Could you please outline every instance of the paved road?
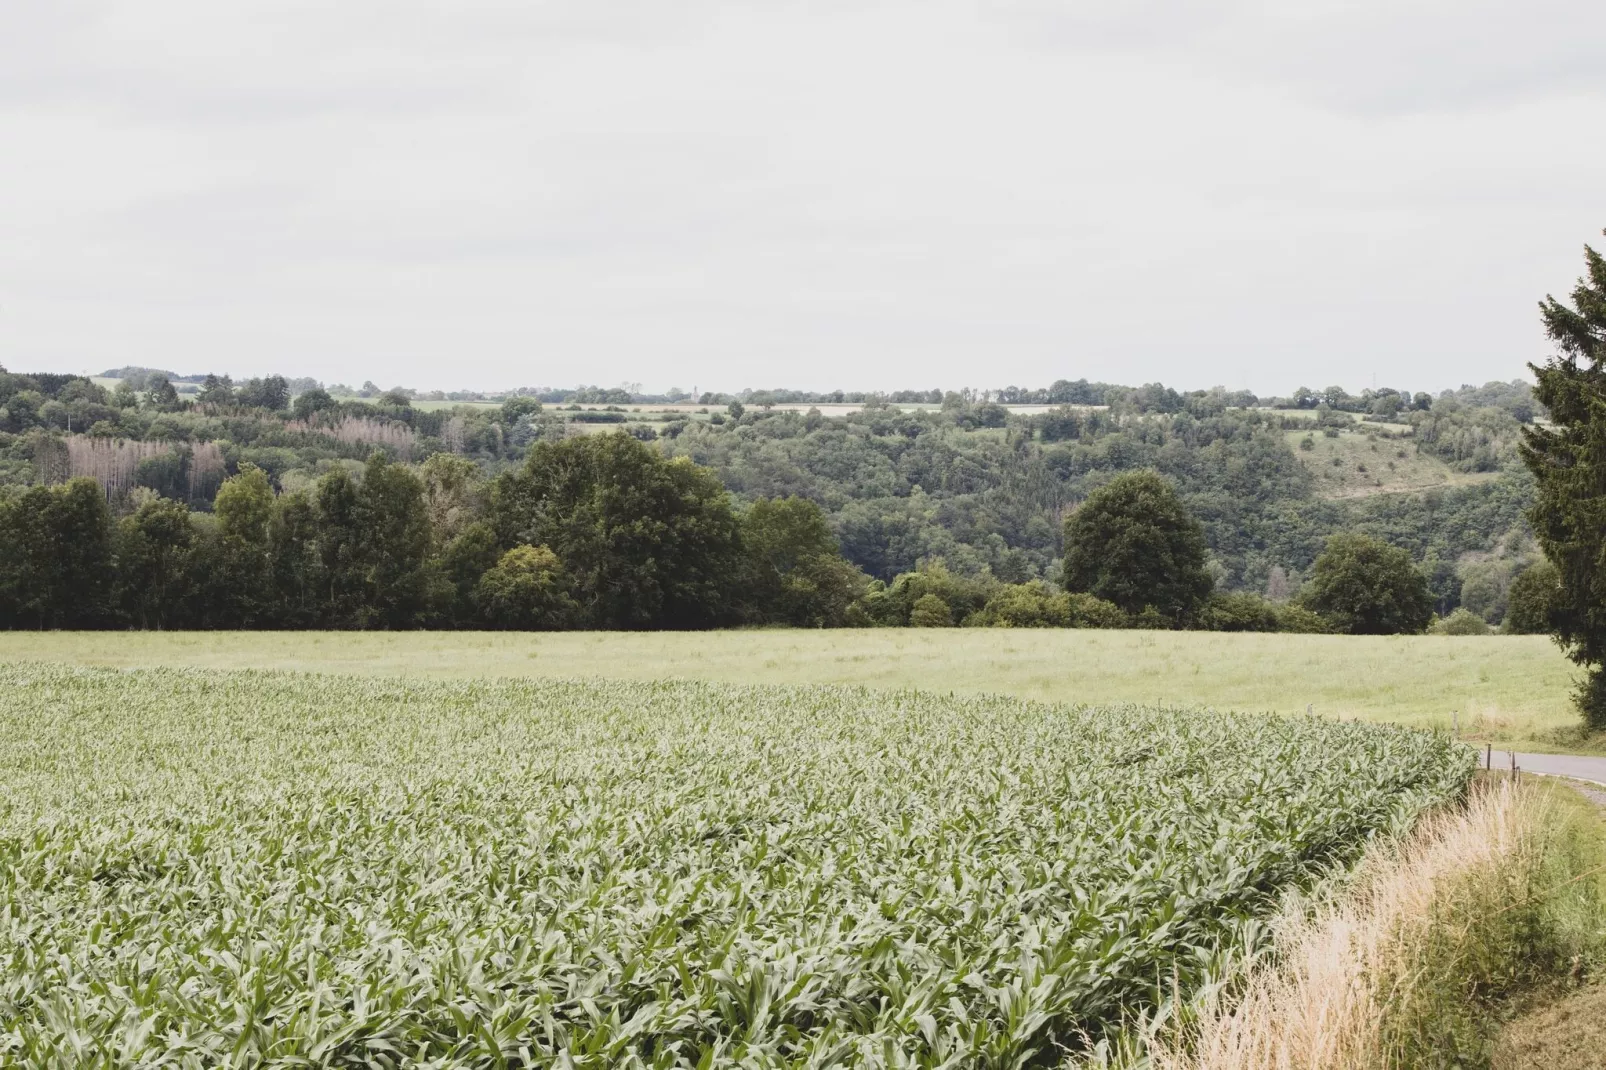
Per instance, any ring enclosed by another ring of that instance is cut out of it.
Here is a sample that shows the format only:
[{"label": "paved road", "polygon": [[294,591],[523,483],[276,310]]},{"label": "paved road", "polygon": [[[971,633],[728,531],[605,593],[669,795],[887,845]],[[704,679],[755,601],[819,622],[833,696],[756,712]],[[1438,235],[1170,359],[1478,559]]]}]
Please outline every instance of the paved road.
[{"label": "paved road", "polygon": [[[1518,752],[1515,757],[1520,771],[1539,774],[1563,776],[1606,785],[1606,757],[1592,757],[1544,754],[1533,754]],[[1509,770],[1511,766],[1511,752],[1495,749],[1492,764],[1495,770]]]}]

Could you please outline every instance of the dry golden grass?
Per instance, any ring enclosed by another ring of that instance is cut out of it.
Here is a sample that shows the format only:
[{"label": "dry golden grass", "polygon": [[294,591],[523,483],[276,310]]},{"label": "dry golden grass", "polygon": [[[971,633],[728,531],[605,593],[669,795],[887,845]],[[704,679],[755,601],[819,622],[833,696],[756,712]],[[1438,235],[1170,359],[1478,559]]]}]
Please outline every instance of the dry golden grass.
[{"label": "dry golden grass", "polygon": [[[1238,997],[1207,1008],[1185,1044],[1156,1040],[1155,1070],[1359,1070],[1412,1064],[1412,1046],[1447,1044],[1462,1051],[1429,1050],[1448,1057],[1482,1050],[1490,1032],[1463,987],[1487,997],[1480,970],[1543,973],[1557,964],[1557,946],[1528,947],[1513,912],[1551,910],[1551,904],[1535,904],[1533,891],[1553,875],[1546,864],[1555,845],[1556,806],[1547,789],[1501,781],[1474,792],[1466,808],[1431,815],[1397,848],[1376,851],[1360,864],[1352,890],[1315,905],[1292,903],[1278,922],[1278,960],[1250,970]],[[1502,962],[1502,957],[1529,954],[1545,962]],[[1575,1066],[1606,1066],[1603,1060]]]}]

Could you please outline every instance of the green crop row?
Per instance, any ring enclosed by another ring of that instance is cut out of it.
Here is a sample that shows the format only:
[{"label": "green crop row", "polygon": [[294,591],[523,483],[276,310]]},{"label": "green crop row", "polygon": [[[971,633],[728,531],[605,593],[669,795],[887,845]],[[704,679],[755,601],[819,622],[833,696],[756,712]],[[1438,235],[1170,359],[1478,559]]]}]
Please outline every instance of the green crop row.
[{"label": "green crop row", "polygon": [[1021,1066],[1055,1064],[1172,991],[1196,988],[1246,945],[1281,890],[1354,857],[1367,840],[1464,789],[1474,758],[1448,739],[1391,727],[1122,706],[1102,709],[870,690],[599,682],[425,683],[263,672],[112,671],[0,665],[0,1065],[36,1067]]}]

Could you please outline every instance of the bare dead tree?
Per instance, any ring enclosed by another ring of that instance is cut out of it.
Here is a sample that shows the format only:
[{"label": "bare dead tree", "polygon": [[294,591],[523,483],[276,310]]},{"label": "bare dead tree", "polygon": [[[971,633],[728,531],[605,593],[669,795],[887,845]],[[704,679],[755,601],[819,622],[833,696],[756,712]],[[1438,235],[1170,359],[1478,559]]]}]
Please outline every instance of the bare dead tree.
[{"label": "bare dead tree", "polygon": [[61,439],[41,429],[32,436],[30,444],[30,453],[41,483],[49,485],[63,482],[70,477],[70,466],[66,444]]},{"label": "bare dead tree", "polygon": [[192,501],[211,497],[223,480],[226,468],[223,452],[216,442],[197,442],[192,445],[188,473],[188,489]]},{"label": "bare dead tree", "polygon": [[359,416],[346,415],[331,419],[315,412],[310,420],[288,422],[286,429],[295,432],[320,435],[351,445],[368,445],[381,447],[397,459],[406,460],[411,458],[416,442],[416,434],[406,424]]},{"label": "bare dead tree", "polygon": [[441,431],[441,438],[443,443],[452,453],[460,455],[466,452],[466,421],[460,416],[455,415],[447,420]]},{"label": "bare dead tree", "polygon": [[70,478],[86,476],[99,482],[109,501],[121,498],[133,488],[140,462],[168,452],[170,447],[164,443],[115,439],[84,435],[70,435],[65,441]]}]

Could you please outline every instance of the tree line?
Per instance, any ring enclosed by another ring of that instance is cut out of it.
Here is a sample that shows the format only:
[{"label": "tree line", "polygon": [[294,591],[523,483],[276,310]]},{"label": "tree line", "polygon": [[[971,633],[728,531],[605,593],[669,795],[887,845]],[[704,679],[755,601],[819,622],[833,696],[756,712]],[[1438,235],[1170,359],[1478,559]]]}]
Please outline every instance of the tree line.
[{"label": "tree line", "polygon": [[9,627],[264,628],[693,628],[742,623],[827,624],[858,592],[859,574],[843,561],[817,507],[801,501],[765,503],[738,514],[716,477],[688,462],[669,460],[626,435],[611,434],[569,440],[532,451],[526,464],[487,483],[471,461],[438,453],[415,469],[375,452],[356,475],[338,467],[304,490],[277,493],[265,472],[248,464],[223,483],[208,514],[146,491],[123,517],[114,518],[101,487],[89,478],[33,487],[0,499],[0,619]]},{"label": "tree line", "polygon": [[956,573],[937,557],[883,582],[848,562],[821,506],[798,496],[759,499],[740,509],[712,470],[614,432],[535,444],[523,464],[490,480],[468,459],[437,453],[415,468],[372,453],[358,474],[337,467],[303,490],[277,491],[265,471],[248,464],[223,482],[208,513],[145,490],[116,518],[101,487],[89,478],[33,487],[0,498],[0,621],[10,628],[315,628],[690,629],[740,625],[869,626],[1149,627],[1236,630],[1420,632],[1434,615],[1427,580],[1405,552],[1355,534],[1334,537],[1318,559],[1303,598],[1284,602],[1218,591],[1203,528],[1167,479],[1152,470],[1121,474],[1094,492],[1065,520],[1065,555],[1057,582]]},{"label": "tree line", "polygon": [[[336,467],[356,480],[374,449],[413,464],[442,453],[472,461],[490,482],[521,466],[538,443],[561,442],[588,424],[609,423],[662,451],[713,469],[743,509],[763,500],[801,497],[819,503],[846,559],[885,586],[936,558],[961,577],[1056,584],[1065,512],[1119,472],[1153,468],[1168,477],[1204,528],[1218,587],[1281,602],[1298,594],[1330,533],[1358,530],[1409,551],[1427,575],[1437,614],[1465,607],[1493,627],[1505,619],[1512,582],[1537,556],[1525,517],[1535,484],[1516,457],[1524,420],[1537,410],[1525,385],[1495,384],[1441,393],[1424,408],[1398,409],[1403,390],[1296,392],[1312,412],[1242,407],[1261,398],[1223,390],[1179,392],[1155,383],[1136,388],[1061,381],[1043,395],[1063,403],[1042,413],[1015,413],[983,392],[913,391],[937,407],[906,408],[872,397],[860,411],[831,415],[773,408],[774,398],[757,391],[706,412],[554,407],[529,394],[509,396],[496,406],[419,407],[406,390],[363,390],[367,398],[343,397],[313,384],[271,376],[239,383],[220,376],[192,376],[182,397],[158,371],[130,368],[112,391],[79,377],[0,374],[0,485],[21,487],[88,474],[117,494],[136,484],[208,513],[224,477],[255,466],[282,493],[308,493]],[[1339,499],[1316,487],[1307,450],[1317,439],[1344,443],[1348,468],[1368,482],[1423,455],[1488,480],[1440,490]],[[989,392],[1035,400],[1038,391]]]}]

